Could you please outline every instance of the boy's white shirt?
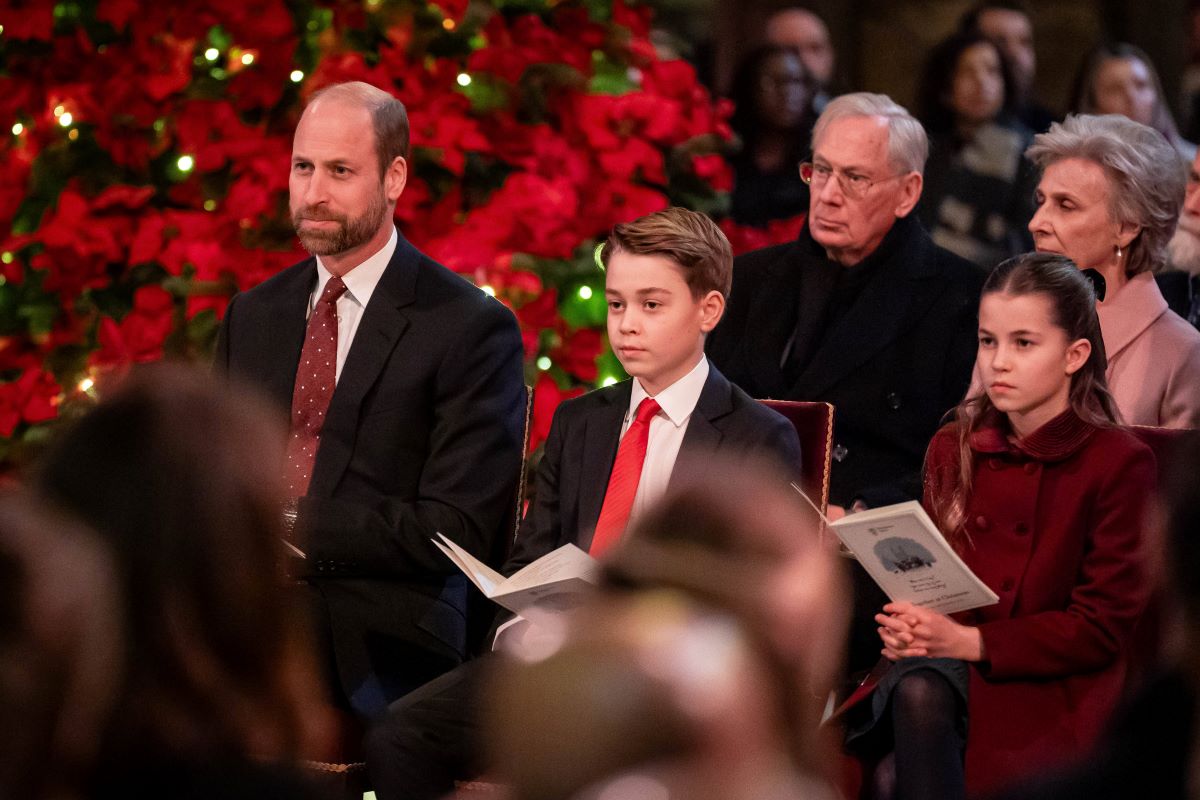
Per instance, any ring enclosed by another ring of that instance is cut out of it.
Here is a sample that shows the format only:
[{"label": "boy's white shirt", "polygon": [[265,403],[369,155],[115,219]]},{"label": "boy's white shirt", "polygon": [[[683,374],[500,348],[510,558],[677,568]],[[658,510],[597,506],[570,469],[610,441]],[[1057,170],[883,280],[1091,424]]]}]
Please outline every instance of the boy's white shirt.
[{"label": "boy's white shirt", "polygon": [[[702,354],[699,361],[688,373],[654,397],[662,409],[651,421],[646,455],[634,500],[627,530],[632,527],[644,512],[665,494],[686,430],[710,371],[708,359]],[[643,399],[650,396],[636,377],[632,383],[630,404],[622,424],[621,433],[622,439],[632,423],[637,408]]]},{"label": "boy's white shirt", "polygon": [[[665,494],[688,424],[697,404],[710,371],[708,359],[702,355],[696,365],[688,373],[654,397],[662,410],[651,420],[646,455],[634,500],[627,531],[635,524],[638,517]],[[621,434],[622,439],[632,423],[638,405],[649,395],[636,377],[632,382],[630,404],[622,423]],[[522,647],[536,646],[528,637],[535,639],[549,634],[538,630],[539,626],[526,626],[516,636],[523,638]],[[497,627],[493,648],[497,646],[503,633],[526,620],[519,615]]]}]

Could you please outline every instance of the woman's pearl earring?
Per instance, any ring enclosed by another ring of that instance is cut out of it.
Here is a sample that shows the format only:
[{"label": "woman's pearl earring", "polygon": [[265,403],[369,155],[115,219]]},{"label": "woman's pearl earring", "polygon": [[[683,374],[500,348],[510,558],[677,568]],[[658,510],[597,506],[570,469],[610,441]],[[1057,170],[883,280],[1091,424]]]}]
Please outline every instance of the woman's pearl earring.
[{"label": "woman's pearl earring", "polygon": [[1121,246],[1118,243],[1116,246],[1116,255],[1117,261],[1121,259],[1123,254]]}]

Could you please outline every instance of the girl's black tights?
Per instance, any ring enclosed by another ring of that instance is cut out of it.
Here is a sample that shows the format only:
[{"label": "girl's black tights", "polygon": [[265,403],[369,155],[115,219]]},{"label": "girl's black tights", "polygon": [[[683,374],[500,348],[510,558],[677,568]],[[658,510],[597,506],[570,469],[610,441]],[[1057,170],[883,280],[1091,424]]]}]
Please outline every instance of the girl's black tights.
[{"label": "girl's black tights", "polygon": [[965,796],[964,763],[965,739],[958,725],[960,696],[940,673],[930,669],[917,669],[905,674],[892,691],[890,704],[894,749],[876,765],[872,779],[872,796],[877,800],[960,800]]}]

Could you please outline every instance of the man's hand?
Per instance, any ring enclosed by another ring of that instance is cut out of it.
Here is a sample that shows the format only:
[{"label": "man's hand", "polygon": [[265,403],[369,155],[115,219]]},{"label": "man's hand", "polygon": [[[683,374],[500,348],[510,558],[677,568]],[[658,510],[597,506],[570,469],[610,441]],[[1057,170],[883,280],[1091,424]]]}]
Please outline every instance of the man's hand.
[{"label": "man's hand", "polygon": [[959,624],[945,615],[902,601],[884,605],[883,612],[875,617],[880,626],[878,632],[884,644],[882,654],[893,661],[901,658],[919,656],[955,658],[971,662],[984,661],[983,639],[978,628]]}]

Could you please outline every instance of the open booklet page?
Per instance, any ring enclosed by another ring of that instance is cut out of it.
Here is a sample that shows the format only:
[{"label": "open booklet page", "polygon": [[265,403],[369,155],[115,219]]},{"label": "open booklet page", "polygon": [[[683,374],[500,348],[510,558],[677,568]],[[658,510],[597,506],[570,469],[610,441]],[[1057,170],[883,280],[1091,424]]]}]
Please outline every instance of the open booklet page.
[{"label": "open booklet page", "polygon": [[488,567],[451,540],[439,533],[440,542],[434,539],[434,544],[445,554],[471,579],[484,595],[506,608],[533,620],[541,614],[560,612],[578,606],[585,595],[594,589],[598,573],[598,564],[593,558],[573,544],[564,545],[523,568],[507,579]]},{"label": "open booklet page", "polygon": [[829,526],[892,601],[905,601],[947,614],[993,604],[999,599],[966,565],[950,546],[918,502],[912,501],[850,514]]}]

